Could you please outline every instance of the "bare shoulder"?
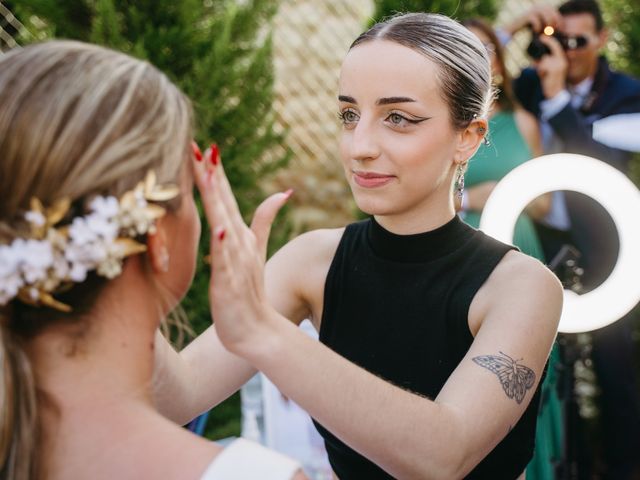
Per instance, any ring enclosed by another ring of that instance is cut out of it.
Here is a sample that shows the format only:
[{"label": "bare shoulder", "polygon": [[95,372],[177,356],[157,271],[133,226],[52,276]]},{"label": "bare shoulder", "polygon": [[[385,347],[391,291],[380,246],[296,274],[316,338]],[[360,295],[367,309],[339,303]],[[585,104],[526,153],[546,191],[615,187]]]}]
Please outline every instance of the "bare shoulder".
[{"label": "bare shoulder", "polygon": [[533,294],[543,294],[548,295],[550,300],[559,301],[561,304],[562,294],[562,287],[556,276],[543,264],[539,260],[517,251],[510,251],[503,258],[496,267],[489,278],[488,283],[491,288],[516,293],[524,290]]},{"label": "bare shoulder", "polygon": [[336,229],[319,229],[304,233],[291,240],[276,253],[274,257],[282,257],[287,259],[287,263],[292,262],[298,262],[302,260],[316,264],[330,263],[333,257],[344,232],[344,228],[338,228]]},{"label": "bare shoulder", "polygon": [[521,323],[535,322],[539,327],[542,323],[547,325],[550,331],[555,331],[559,321],[563,300],[563,289],[557,277],[544,265],[538,260],[522,253],[515,251],[510,251],[504,256],[475,297],[470,308],[470,327],[475,334],[487,318],[509,318],[512,323],[515,315]]},{"label": "bare shoulder", "polygon": [[269,299],[279,312],[296,323],[308,317],[318,329],[322,311],[324,288],[327,274],[345,228],[315,230],[300,235],[289,242],[273,255],[267,264],[266,271],[266,288]]}]

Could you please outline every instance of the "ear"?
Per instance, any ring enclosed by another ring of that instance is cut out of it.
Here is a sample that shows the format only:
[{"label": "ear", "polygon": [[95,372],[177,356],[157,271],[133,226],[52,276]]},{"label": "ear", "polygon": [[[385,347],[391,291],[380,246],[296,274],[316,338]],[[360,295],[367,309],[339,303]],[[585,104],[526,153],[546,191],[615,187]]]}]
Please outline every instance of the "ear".
[{"label": "ear", "polygon": [[488,130],[488,123],[486,119],[474,119],[467,127],[459,132],[458,137],[458,141],[454,156],[454,160],[456,164],[466,164],[469,160],[476,152],[485,136]]},{"label": "ear", "polygon": [[606,28],[602,28],[602,29],[598,34],[598,46],[597,44],[598,50],[599,50],[604,48],[607,42],[609,34],[608,30]]},{"label": "ear", "polygon": [[167,247],[166,233],[162,223],[162,217],[157,222],[155,232],[147,234],[147,253],[149,257],[152,268],[155,273],[166,273],[169,268],[169,255]]}]

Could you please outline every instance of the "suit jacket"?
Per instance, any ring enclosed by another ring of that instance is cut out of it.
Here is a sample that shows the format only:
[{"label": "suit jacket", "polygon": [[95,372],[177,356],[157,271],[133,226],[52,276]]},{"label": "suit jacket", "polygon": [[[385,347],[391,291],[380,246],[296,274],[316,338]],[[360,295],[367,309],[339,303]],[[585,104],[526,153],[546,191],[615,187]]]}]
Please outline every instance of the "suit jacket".
[{"label": "suit jacket", "polygon": [[[612,115],[640,112],[640,81],[610,69],[606,60],[603,56],[599,63],[590,94],[586,98],[581,109],[575,109],[569,104],[547,121],[562,143],[564,152],[582,154],[599,159],[620,170],[627,173],[632,153],[609,147],[592,139],[592,125],[594,121]],[[611,218],[601,205],[584,195],[573,192],[567,192],[566,199],[572,226],[571,233],[574,242],[583,255],[582,264],[585,270],[583,280],[586,290],[592,289],[605,280],[615,265],[619,244],[615,226]],[[523,107],[540,118],[540,102],[544,100],[540,79],[533,68],[524,69],[514,83],[514,93]],[[629,212],[631,216],[638,212]]]}]

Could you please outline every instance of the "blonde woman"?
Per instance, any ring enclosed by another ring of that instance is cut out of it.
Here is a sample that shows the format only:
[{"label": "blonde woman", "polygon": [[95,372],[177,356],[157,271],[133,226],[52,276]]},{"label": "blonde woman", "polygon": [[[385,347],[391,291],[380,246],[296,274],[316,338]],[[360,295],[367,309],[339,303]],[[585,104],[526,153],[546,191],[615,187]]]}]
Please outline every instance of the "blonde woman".
[{"label": "blonde woman", "polygon": [[154,337],[162,320],[184,295],[192,279],[201,224],[193,199],[191,106],[186,98],[166,77],[149,64],[109,50],[80,43],[55,41],[15,50],[0,56],[0,478],[10,480],[59,479],[170,479],[305,478],[294,462],[241,440],[226,449],[195,436],[158,413],[153,402]]}]

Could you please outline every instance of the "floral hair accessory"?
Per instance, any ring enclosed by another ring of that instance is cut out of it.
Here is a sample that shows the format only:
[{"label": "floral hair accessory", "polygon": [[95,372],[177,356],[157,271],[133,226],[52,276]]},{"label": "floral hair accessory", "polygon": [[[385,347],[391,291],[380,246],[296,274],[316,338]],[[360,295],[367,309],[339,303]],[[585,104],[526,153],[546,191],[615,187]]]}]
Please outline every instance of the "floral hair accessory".
[{"label": "floral hair accessory", "polygon": [[180,192],[176,185],[157,185],[155,173],[151,170],[142,182],[138,183],[134,189],[125,193],[119,200],[113,196],[96,196],[88,204],[88,214],[73,218],[71,225],[56,226],[67,214],[71,205],[70,199],[62,199],[46,209],[36,197],[31,200],[30,209],[24,216],[30,227],[30,238],[16,238],[10,245],[0,245],[0,306],[5,305],[15,298],[29,305],[49,307],[64,312],[71,312],[71,307],[55,299],[53,295],[67,289],[75,283],[82,283],[90,270],[110,280],[121,274],[124,257],[146,251],[146,246],[134,240],[136,236],[155,232],[155,222],[167,212],[164,208],[151,202],[164,202],[177,197]]}]

